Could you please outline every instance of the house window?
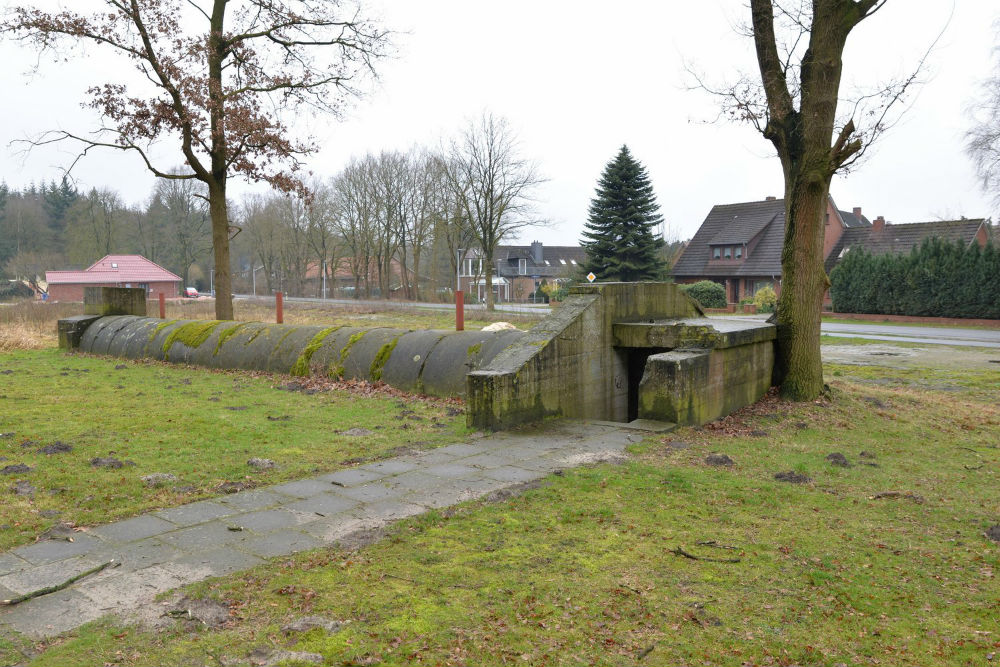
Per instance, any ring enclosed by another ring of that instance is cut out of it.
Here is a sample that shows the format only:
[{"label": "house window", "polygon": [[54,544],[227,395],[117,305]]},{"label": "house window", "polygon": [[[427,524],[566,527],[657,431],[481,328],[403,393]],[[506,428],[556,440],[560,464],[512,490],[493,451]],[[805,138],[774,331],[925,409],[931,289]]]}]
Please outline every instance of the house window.
[{"label": "house window", "polygon": [[741,259],[743,255],[743,250],[742,246],[737,246],[735,249],[735,258],[737,259]]},{"label": "house window", "polygon": [[713,247],[713,259],[717,259],[716,260],[721,258],[721,250],[719,247],[715,247],[714,249]]},{"label": "house window", "polygon": [[526,274],[526,258],[520,258],[518,261],[518,272],[521,276]]},{"label": "house window", "polygon": [[482,258],[470,258],[466,260],[466,271],[464,275],[469,276],[474,276],[482,274]]},{"label": "house window", "polygon": [[724,248],[724,258],[727,259],[731,259],[732,255],[732,248],[728,246]]}]

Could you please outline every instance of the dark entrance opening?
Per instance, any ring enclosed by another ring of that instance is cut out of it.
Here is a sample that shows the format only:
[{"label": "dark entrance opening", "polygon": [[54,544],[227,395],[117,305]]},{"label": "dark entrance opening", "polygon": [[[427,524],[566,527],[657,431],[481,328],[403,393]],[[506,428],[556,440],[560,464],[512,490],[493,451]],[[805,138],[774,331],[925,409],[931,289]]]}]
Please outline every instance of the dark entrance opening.
[{"label": "dark entrance opening", "polygon": [[626,349],[628,376],[628,406],[627,421],[632,421],[638,418],[638,405],[639,387],[644,371],[647,359],[651,355],[666,352],[670,348],[654,348],[630,348]]}]

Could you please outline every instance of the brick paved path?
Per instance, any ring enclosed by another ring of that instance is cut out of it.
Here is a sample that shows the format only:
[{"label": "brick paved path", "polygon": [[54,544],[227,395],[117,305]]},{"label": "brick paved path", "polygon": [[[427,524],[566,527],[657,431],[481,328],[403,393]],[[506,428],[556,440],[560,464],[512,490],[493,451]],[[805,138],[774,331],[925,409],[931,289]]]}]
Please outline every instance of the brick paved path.
[{"label": "brick paved path", "polygon": [[530,431],[498,434],[413,455],[395,458],[315,477],[162,510],[77,533],[73,542],[47,540],[0,554],[0,599],[7,599],[59,583],[113,558],[122,564],[86,578],[64,590],[9,607],[0,607],[0,628],[38,638],[54,636],[111,613],[126,614],[150,603],[157,594],[189,583],[250,568],[270,558],[332,544],[350,534],[374,528],[435,508],[442,508],[546,476],[552,472],[620,454],[629,443],[643,436],[611,424],[560,422]]}]

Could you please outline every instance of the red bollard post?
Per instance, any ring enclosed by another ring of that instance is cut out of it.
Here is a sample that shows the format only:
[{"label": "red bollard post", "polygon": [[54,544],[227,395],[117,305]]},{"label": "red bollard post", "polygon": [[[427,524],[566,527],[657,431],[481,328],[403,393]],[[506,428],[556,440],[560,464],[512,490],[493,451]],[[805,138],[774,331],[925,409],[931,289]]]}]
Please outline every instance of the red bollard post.
[{"label": "red bollard post", "polygon": [[275,293],[276,311],[276,321],[279,325],[283,323],[283,293],[279,291]]},{"label": "red bollard post", "polygon": [[165,319],[165,296],[163,292],[158,292],[159,312],[159,319]]},{"label": "red bollard post", "polygon": [[456,292],[456,331],[464,331],[464,292],[460,290]]}]

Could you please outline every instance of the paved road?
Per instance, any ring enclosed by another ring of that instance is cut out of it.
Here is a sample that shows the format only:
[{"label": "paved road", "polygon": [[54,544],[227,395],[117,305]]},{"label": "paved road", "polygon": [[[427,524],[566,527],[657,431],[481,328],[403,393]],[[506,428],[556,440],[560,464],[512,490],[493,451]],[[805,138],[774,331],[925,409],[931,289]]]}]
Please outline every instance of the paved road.
[{"label": "paved road", "polygon": [[267,559],[335,543],[410,516],[484,496],[495,491],[540,479],[555,471],[594,462],[622,460],[624,448],[645,435],[620,426],[603,423],[559,422],[529,430],[501,433],[408,456],[399,457],[266,488],[256,489],[154,512],[77,533],[73,542],[44,540],[0,554],[0,599],[8,599],[54,585],[112,559],[121,565],[87,577],[65,589],[0,610],[0,635],[14,631],[35,639],[54,636],[111,613],[128,614],[150,605],[157,594],[186,584],[251,568]]},{"label": "paved road", "polygon": [[870,323],[825,323],[821,324],[821,331],[825,334],[842,337],[853,337],[877,340],[924,344],[1000,348],[1000,330],[951,327],[934,327],[907,325],[882,325]]}]

